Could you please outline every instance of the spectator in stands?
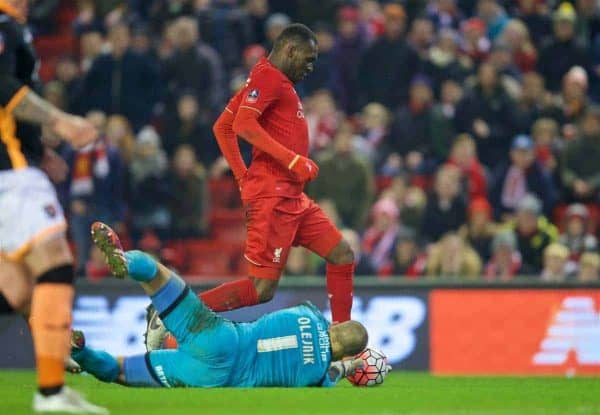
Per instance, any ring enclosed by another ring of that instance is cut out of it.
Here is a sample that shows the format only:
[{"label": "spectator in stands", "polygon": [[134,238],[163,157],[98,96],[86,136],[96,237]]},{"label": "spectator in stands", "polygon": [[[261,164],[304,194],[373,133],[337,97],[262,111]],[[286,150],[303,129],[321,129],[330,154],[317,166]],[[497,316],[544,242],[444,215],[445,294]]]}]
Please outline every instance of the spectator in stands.
[{"label": "spectator in stands", "polygon": [[526,25],[520,19],[510,19],[497,41],[498,43],[506,45],[510,51],[513,61],[516,65],[521,73],[526,73],[535,70],[537,58],[537,51],[530,38],[529,32]]},{"label": "spectator in stands", "polygon": [[600,12],[597,1],[592,0],[579,0],[575,3],[577,15],[576,29],[577,39],[581,40],[585,47],[589,47],[595,43],[598,34],[600,34]]},{"label": "spectator in stands", "polygon": [[406,193],[401,205],[401,220],[404,225],[413,229],[418,230],[420,229],[422,223],[427,201],[427,195],[420,186],[411,186],[406,189]]},{"label": "spectator in stands", "polygon": [[425,242],[435,242],[443,235],[451,231],[456,231],[466,221],[466,204],[464,199],[460,193],[460,172],[456,167],[450,166],[443,166],[438,171],[436,175],[434,189],[428,196],[425,212],[423,216],[420,235]]},{"label": "spectator in stands", "polygon": [[427,59],[429,50],[434,41],[435,35],[434,27],[432,21],[423,17],[418,17],[412,21],[410,31],[407,37],[409,43],[417,53],[422,60]]},{"label": "spectator in stands", "polygon": [[494,172],[493,183],[490,194],[492,202],[495,208],[495,217],[501,219],[513,213],[526,194],[533,194],[542,201],[544,214],[550,216],[556,200],[557,192],[549,175],[535,157],[533,140],[528,135],[519,135],[514,138],[510,152],[510,162],[499,166]]},{"label": "spectator in stands", "polygon": [[268,50],[271,50],[273,46],[275,40],[287,25],[291,24],[291,20],[289,16],[283,13],[273,13],[266,19],[264,28],[265,32],[265,42],[263,46]]},{"label": "spectator in stands", "polygon": [[565,212],[565,228],[559,239],[560,243],[568,248],[570,252],[570,264],[569,270],[575,270],[580,257],[584,252],[595,252],[598,248],[598,242],[595,236],[590,232],[590,214],[588,209],[585,205],[579,204],[571,204]]},{"label": "spectator in stands", "polygon": [[[71,236],[75,244],[79,276],[83,275],[92,244],[89,235],[90,226],[95,221],[102,221],[122,231],[126,210],[124,199],[124,172],[123,161],[117,149],[103,136],[99,140],[77,151],[67,147],[63,148],[62,156],[69,166],[70,174],[65,182],[61,183],[62,192],[70,217]],[[102,133],[105,129],[106,117],[102,112],[92,111],[86,116]]]},{"label": "spectator in stands", "polygon": [[470,59],[473,63],[477,65],[484,61],[487,57],[491,47],[491,43],[486,34],[486,25],[484,21],[478,18],[471,18],[461,23],[461,31],[463,35],[463,39],[461,49],[462,54]]},{"label": "spectator in stands", "polygon": [[461,21],[463,20],[463,13],[459,8],[456,0],[439,0],[437,1],[432,1],[428,2],[426,13],[428,18],[433,22],[437,30],[448,28],[453,29],[458,29]]},{"label": "spectator in stands", "polygon": [[62,84],[66,93],[66,111],[71,112],[79,111],[81,104],[81,97],[82,79],[79,73],[79,69],[76,61],[74,57],[70,55],[63,55],[58,59],[55,69],[55,80]]},{"label": "spectator in stands", "polygon": [[336,64],[332,66],[332,90],[342,109],[347,113],[352,113],[356,111],[360,108],[359,97],[359,91],[358,67],[357,63],[360,59],[367,45],[364,30],[359,26],[360,20],[359,12],[355,7],[349,6],[345,6],[338,11],[335,44],[331,53],[332,59]]},{"label": "spectator in stands", "polygon": [[177,238],[200,237],[206,235],[208,228],[208,218],[209,206],[206,170],[202,164],[197,161],[194,148],[186,144],[182,144],[176,148],[173,158],[169,184],[169,189],[171,196],[169,200],[171,221],[171,228],[170,237]]},{"label": "spectator in stands", "polygon": [[433,276],[464,278],[475,279],[481,277],[481,260],[475,251],[461,238],[455,233],[451,232],[442,237],[440,241],[431,246],[427,260],[426,271],[426,275]]},{"label": "spectator in stands", "polygon": [[544,89],[544,80],[541,75],[535,72],[524,73],[521,79],[521,91],[517,103],[517,108],[516,115],[518,118],[518,130],[524,132],[529,132],[533,124],[542,114],[546,114],[552,105],[552,95]]},{"label": "spectator in stands", "polygon": [[492,241],[497,231],[498,226],[492,221],[492,208],[488,201],[483,197],[478,197],[471,200],[468,210],[468,222],[460,227],[459,235],[472,246],[476,250],[482,261],[486,262],[490,259],[492,251]]},{"label": "spectator in stands", "polygon": [[516,215],[516,219],[511,226],[515,231],[517,238],[517,247],[522,256],[523,263],[521,271],[521,274],[530,276],[537,275],[542,271],[542,263],[543,253],[546,247],[558,239],[558,232],[555,226],[550,223],[542,214],[542,206],[540,201],[534,195],[527,195],[522,198],[517,207]]},{"label": "spectator in stands", "polygon": [[330,91],[324,89],[316,91],[309,97],[305,101],[305,118],[308,125],[309,137],[309,149],[310,153],[318,152],[330,147],[337,130],[340,125],[340,122],[344,117],[338,109]]},{"label": "spectator in stands", "polygon": [[130,34],[129,27],[124,23],[118,23],[111,28],[108,36],[111,47],[111,53],[98,56],[85,76],[83,86],[83,95],[85,99],[81,101],[86,110],[91,109],[99,109],[108,114],[121,114],[127,117],[135,129],[139,129],[150,120],[154,106],[160,96],[160,88],[157,70],[149,59],[130,51]]},{"label": "spectator in stands", "polygon": [[498,2],[497,0],[479,0],[477,4],[477,14],[486,24],[488,38],[493,41],[500,35],[501,35],[509,21],[506,13],[502,6]]},{"label": "spectator in stands", "polygon": [[504,281],[512,279],[520,273],[522,262],[521,255],[517,249],[517,241],[514,232],[509,230],[498,233],[494,238],[491,246],[492,256],[486,265],[484,271],[484,278],[489,281],[493,281],[497,280]]},{"label": "spectator in stands", "polygon": [[98,29],[93,30],[87,30],[81,34],[79,41],[80,61],[80,67],[83,74],[88,72],[96,58],[102,54],[104,47],[104,38],[102,32]]},{"label": "spectator in stands", "polygon": [[193,14],[193,7],[192,2],[179,0],[158,0],[153,2],[151,9],[150,7],[149,16],[154,33],[160,33],[164,29],[165,25],[181,16],[189,16]]},{"label": "spectator in stands", "polygon": [[503,155],[508,153],[510,142],[517,127],[515,110],[516,104],[507,93],[499,81],[499,77],[496,68],[488,63],[484,63],[479,67],[476,85],[469,91],[465,95],[458,105],[455,118],[457,131],[470,133],[476,140],[480,159],[486,166],[493,168],[506,159]]},{"label": "spectator in stands", "polygon": [[[559,171],[558,167],[561,154],[564,149],[564,145],[559,134],[559,130],[557,122],[550,118],[539,118],[533,125],[531,129],[532,137],[535,143],[535,156],[537,161],[553,179],[558,175]],[[554,183],[559,183],[559,177],[557,177]]]},{"label": "spectator in stands", "polygon": [[360,119],[361,129],[360,134],[362,138],[361,143],[361,152],[372,162],[377,165],[381,163],[385,157],[385,144],[388,140],[390,126],[392,119],[391,114],[386,107],[378,103],[370,103],[363,108],[360,115]]},{"label": "spectator in stands", "polygon": [[[414,49],[405,41],[404,34],[406,26],[406,14],[401,4],[389,3],[384,7],[385,27],[385,33],[367,48],[359,63],[359,80],[363,103],[372,102],[379,102],[392,109],[396,108],[407,101],[410,82],[417,73],[420,65],[419,58]],[[378,62],[377,66],[372,64]]]},{"label": "spectator in stands", "polygon": [[332,75],[335,67],[342,62],[336,62],[333,53],[335,41],[334,35],[332,29],[323,23],[314,26],[314,31],[317,39],[318,47],[318,58],[314,65],[313,72],[303,82],[304,93],[308,94],[320,89],[331,89],[333,79]]},{"label": "spectator in stands", "polygon": [[553,101],[542,113],[542,115],[551,117],[557,121],[562,127],[562,135],[568,140],[575,139],[578,133],[577,125],[581,120],[589,104],[588,99],[588,76],[583,68],[578,66],[572,68],[565,74],[560,95],[554,97]]},{"label": "spectator in stands", "polygon": [[390,275],[403,276],[409,278],[417,278],[424,274],[427,261],[427,257],[425,253],[420,250],[416,239],[417,235],[413,229],[403,226],[400,230],[398,234],[394,249],[393,268]]},{"label": "spectator in stands", "polygon": [[499,76],[499,82],[503,90],[508,94],[510,98],[516,101],[520,94],[521,88],[519,82],[521,75],[519,68],[515,65],[511,51],[508,46],[501,42],[494,43],[486,60],[486,62],[494,66]]},{"label": "spectator in stands", "polygon": [[445,80],[441,86],[441,93],[440,102],[435,104],[432,109],[431,118],[431,125],[430,129],[431,133],[432,150],[433,158],[439,160],[444,160],[448,157],[452,143],[455,136],[455,122],[456,108],[462,97],[463,91],[461,85],[457,82],[453,80]]},{"label": "spectator in stands", "polygon": [[[372,164],[359,156],[353,148],[353,141],[354,133],[351,125],[347,122],[340,126],[335,138],[333,149],[321,155],[318,162],[320,170],[319,175],[315,181],[310,185],[309,192],[314,199],[329,198],[334,201],[344,225],[360,230],[364,227],[374,194],[374,176]],[[360,195],[359,199],[355,195]]]},{"label": "spectator in stands", "polygon": [[427,56],[423,57],[424,63],[423,70],[433,81],[435,92],[439,91],[444,81],[451,80],[462,82],[472,71],[470,60],[463,56],[459,56],[459,36],[456,31],[449,29],[445,29],[440,32],[434,45],[428,49]]},{"label": "spectator in stands", "polygon": [[525,24],[529,30],[534,44],[538,47],[543,44],[544,41],[552,35],[552,23],[548,13],[549,8],[545,1],[535,0],[519,0],[517,5],[516,16],[520,18]]},{"label": "spectator in stands", "polygon": [[577,18],[576,12],[570,3],[564,2],[560,6],[553,14],[554,33],[552,39],[541,49],[539,59],[537,65],[537,70],[545,79],[547,88],[551,91],[555,92],[559,91],[563,77],[573,66],[580,66],[587,70],[590,66],[589,54],[585,47],[575,38],[575,25]]},{"label": "spectator in stands", "polygon": [[559,282],[567,280],[567,272],[565,268],[569,255],[569,251],[567,247],[558,243],[552,243],[545,248],[544,253],[544,267],[540,276],[543,281],[550,282]]},{"label": "spectator in stands", "polygon": [[593,201],[597,202],[600,189],[600,172],[598,168],[598,160],[600,160],[600,109],[595,107],[590,107],[586,112],[581,123],[581,136],[576,140],[568,143],[564,155],[564,166],[562,174],[562,180],[569,193],[568,195],[571,200],[584,202]]},{"label": "spectator in stands", "polygon": [[177,100],[176,116],[168,118],[164,129],[163,136],[168,137],[165,141],[164,147],[169,157],[173,157],[177,148],[181,145],[185,144],[191,146],[194,150],[197,158],[208,170],[221,154],[212,132],[210,126],[206,124],[200,114],[199,104],[194,94],[184,92]]},{"label": "spectator in stands", "polygon": [[457,167],[461,173],[462,191],[467,194],[470,200],[477,198],[487,198],[487,184],[486,173],[483,167],[477,158],[475,140],[468,134],[464,133],[457,136],[454,142],[447,164]]},{"label": "spectator in stands", "polygon": [[113,115],[108,118],[106,124],[106,139],[110,144],[119,150],[120,155],[124,161],[127,169],[132,159],[135,142],[135,137],[131,126],[127,119],[121,115]]},{"label": "spectator in stands", "polygon": [[600,278],[600,256],[598,253],[586,252],[581,256],[579,266],[579,271],[577,275],[577,280],[581,282],[587,282],[598,281]]},{"label": "spectator in stands", "polygon": [[180,17],[172,24],[171,33],[174,51],[162,64],[162,76],[167,85],[167,95],[166,100],[167,104],[176,102],[177,97],[186,90],[195,95],[201,109],[200,113],[205,116],[212,111],[220,111],[224,93],[220,74],[222,70],[220,61],[216,62],[212,57],[217,55],[215,51],[206,45],[201,50],[197,21],[190,17]]},{"label": "spectator in stands", "polygon": [[366,231],[363,236],[362,243],[362,253],[366,255],[371,266],[375,273],[379,274],[382,270],[391,268],[393,262],[392,260],[394,244],[401,226],[399,222],[399,211],[396,205],[392,200],[386,198],[379,201],[371,208],[372,224]]},{"label": "spectator in stands", "polygon": [[154,231],[162,238],[167,237],[171,222],[171,218],[168,206],[169,201],[172,196],[167,178],[168,159],[162,147],[160,138],[152,127],[144,127],[138,135],[135,145],[132,160],[130,164],[131,198],[130,203],[132,222],[132,237],[137,241],[146,231]]},{"label": "spectator in stands", "polygon": [[431,126],[433,97],[433,93],[430,80],[423,76],[417,76],[412,80],[409,91],[409,102],[398,110],[395,115],[387,145],[390,151],[403,157],[405,169],[418,174],[429,174],[435,164],[431,151],[432,147],[430,130]]}]

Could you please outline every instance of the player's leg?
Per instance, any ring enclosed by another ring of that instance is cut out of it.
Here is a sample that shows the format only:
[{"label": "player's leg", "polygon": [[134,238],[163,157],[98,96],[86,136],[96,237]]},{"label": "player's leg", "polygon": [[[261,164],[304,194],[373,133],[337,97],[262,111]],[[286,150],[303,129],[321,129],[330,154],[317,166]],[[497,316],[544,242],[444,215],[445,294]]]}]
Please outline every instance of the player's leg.
[{"label": "player's leg", "polygon": [[316,203],[304,195],[305,199],[310,205],[298,230],[295,243],[303,246],[327,260],[326,273],[326,284],[332,312],[332,321],[339,322],[349,320],[351,315],[353,288],[354,260],[354,254],[350,246],[343,238],[339,230]]},{"label": "player's leg", "polygon": [[8,314],[19,313],[27,317],[29,316],[31,299],[33,286],[30,276],[23,264],[17,262],[11,261],[6,258],[0,257],[0,314]]},{"label": "player's leg", "polygon": [[246,206],[247,228],[246,250],[244,256],[249,263],[249,277],[223,284],[213,289],[203,292],[199,296],[208,307],[217,312],[226,311],[270,301],[275,293],[292,242],[298,226],[299,218],[303,208],[299,202],[293,199],[271,198],[265,198],[249,202]]}]

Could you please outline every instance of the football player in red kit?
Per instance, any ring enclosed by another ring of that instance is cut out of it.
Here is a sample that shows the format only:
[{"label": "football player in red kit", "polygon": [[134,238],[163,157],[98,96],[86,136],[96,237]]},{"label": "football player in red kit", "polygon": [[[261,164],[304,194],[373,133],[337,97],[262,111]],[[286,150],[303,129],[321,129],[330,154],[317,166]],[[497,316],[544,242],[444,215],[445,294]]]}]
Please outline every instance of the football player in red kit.
[{"label": "football player in red kit", "polygon": [[[350,320],[354,264],[354,253],[337,228],[317,204],[303,192],[305,183],[314,179],[319,170],[316,164],[308,158],[308,130],[301,101],[293,86],[312,71],[317,55],[317,44],[315,34],[303,24],[291,24],[285,28],[276,40],[269,56],[260,60],[253,68],[245,86],[230,101],[214,125],[213,130],[219,145],[239,185],[247,220],[247,234],[245,258],[249,263],[249,277],[223,284],[198,296],[214,311],[225,311],[266,302],[272,299],[291,247],[304,246],[327,260],[326,283],[334,323]],[[238,136],[253,145],[251,165],[247,168],[242,158],[238,143]],[[151,332],[155,316],[149,315],[148,348],[152,349],[150,337],[156,337]]]}]

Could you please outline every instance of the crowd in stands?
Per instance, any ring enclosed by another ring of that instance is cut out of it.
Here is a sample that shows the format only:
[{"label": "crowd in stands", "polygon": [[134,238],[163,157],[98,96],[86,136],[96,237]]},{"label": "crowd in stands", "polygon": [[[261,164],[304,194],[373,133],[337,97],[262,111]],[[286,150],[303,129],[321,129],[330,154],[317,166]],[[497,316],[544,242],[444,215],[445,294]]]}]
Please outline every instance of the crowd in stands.
[{"label": "crowd in stands", "polygon": [[[99,254],[90,249],[88,226],[101,219],[128,236],[128,243],[156,253],[185,272],[195,274],[181,254],[186,245],[206,248],[212,257],[226,255],[213,242],[225,238],[231,258],[242,258],[243,226],[235,185],[210,129],[231,95],[243,86],[250,68],[269,51],[275,37],[290,22],[301,21],[315,30],[320,48],[314,72],[296,89],[302,97],[310,133],[310,155],[320,166],[319,176],[306,190],[337,223],[355,250],[357,274],[382,278],[431,276],[504,281],[526,274],[546,281],[599,280],[600,270],[597,237],[600,226],[600,106],[600,7],[595,0],[554,1],[550,0],[302,1],[235,0],[77,0],[72,27],[78,46],[58,56],[43,94],[56,105],[89,118],[102,132],[99,142],[79,151],[63,147],[57,149],[69,166],[68,177],[57,185],[68,216],[81,274],[103,275]],[[286,272],[290,275],[322,274],[325,265],[304,249],[292,250]],[[53,13],[38,13],[32,23],[36,34],[51,36]],[[62,6],[57,0],[33,2],[46,11]],[[243,262],[228,266],[231,272],[243,272]],[[243,154],[249,162],[249,148],[242,143]],[[207,273],[223,270],[209,267]]]}]

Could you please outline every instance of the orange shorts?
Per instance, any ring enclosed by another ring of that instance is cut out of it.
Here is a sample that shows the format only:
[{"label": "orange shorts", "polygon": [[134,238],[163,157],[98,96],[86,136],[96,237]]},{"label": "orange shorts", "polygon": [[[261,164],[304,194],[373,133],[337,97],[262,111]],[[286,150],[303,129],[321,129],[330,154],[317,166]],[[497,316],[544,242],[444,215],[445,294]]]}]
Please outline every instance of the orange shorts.
[{"label": "orange shorts", "polygon": [[247,226],[247,235],[245,257],[250,263],[249,275],[259,278],[275,279],[279,278],[286,263],[290,248],[294,246],[302,246],[323,257],[327,257],[342,239],[341,234],[335,225],[317,204],[303,193],[301,198],[295,199],[274,197],[257,199],[245,202],[245,206]]}]

